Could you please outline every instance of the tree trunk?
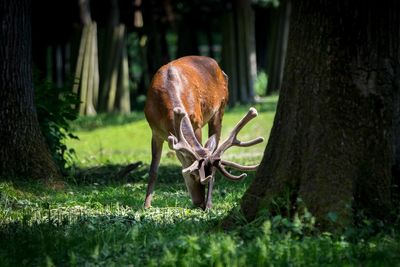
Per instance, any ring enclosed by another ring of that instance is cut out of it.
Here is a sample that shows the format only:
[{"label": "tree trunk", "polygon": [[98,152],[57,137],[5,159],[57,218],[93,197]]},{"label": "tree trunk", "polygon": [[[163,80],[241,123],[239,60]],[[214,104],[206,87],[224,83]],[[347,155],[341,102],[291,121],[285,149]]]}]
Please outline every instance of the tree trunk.
[{"label": "tree trunk", "polygon": [[360,211],[371,218],[387,219],[392,202],[391,196],[393,183],[392,170],[399,157],[394,157],[398,151],[399,108],[400,53],[400,6],[397,0],[381,2],[370,0],[361,2],[357,1],[321,1],[317,3],[304,0],[293,1],[285,74],[274,124],[264,156],[254,181],[243,197],[241,208],[247,219],[252,220],[261,212],[267,210],[273,212],[273,203],[279,203],[280,199],[288,199],[289,215],[299,210],[299,198],[317,219],[322,228],[341,227],[355,222]]},{"label": "tree trunk", "polygon": [[73,92],[79,95],[80,99],[79,114],[84,115],[95,115],[96,111],[95,106],[97,106],[99,79],[97,44],[97,24],[94,22],[91,22],[83,27],[81,40],[75,73],[75,83],[73,87]]},{"label": "tree trunk", "polygon": [[[165,0],[160,6],[160,1],[151,0],[149,1],[144,1],[142,5],[143,7],[143,15],[144,31],[147,39],[146,44],[147,60],[147,67],[151,78],[159,68],[170,61],[170,57],[167,44],[167,24],[165,12]],[[178,57],[179,55],[179,47],[178,49]]]},{"label": "tree trunk", "polygon": [[119,70],[118,81],[117,91],[116,104],[116,109],[122,114],[129,114],[131,110],[130,100],[129,81],[129,68],[127,51],[126,44],[126,38],[124,35],[122,41],[123,45],[121,53],[121,57]]},{"label": "tree trunk", "polygon": [[272,20],[270,32],[271,34],[269,41],[270,45],[269,54],[268,60],[269,59],[267,72],[268,74],[268,82],[266,92],[269,95],[280,90],[283,78],[284,66],[288,38],[289,28],[289,20],[291,9],[291,4],[290,0],[281,1],[280,5],[277,9],[272,12]]},{"label": "tree trunk", "polygon": [[198,20],[196,14],[190,13],[187,14],[183,14],[181,21],[179,25],[178,37],[177,58],[190,55],[199,55],[200,51],[199,50],[198,35],[199,27],[197,22]]},{"label": "tree trunk", "polygon": [[0,133],[1,146],[0,153],[0,176],[7,178],[19,176],[25,178],[43,179],[49,181],[60,179],[60,173],[54,162],[40,130],[34,103],[34,98],[32,76],[32,63],[30,11],[31,5],[30,0],[2,0],[0,4],[0,18],[2,26],[0,30]]},{"label": "tree trunk", "polygon": [[223,41],[222,64],[229,78],[229,105],[233,106],[239,102],[244,104],[254,102],[254,83],[257,73],[255,49],[254,14],[249,0],[234,0],[232,6],[227,5],[227,9],[232,9],[232,13],[228,10],[223,17]]},{"label": "tree trunk", "polygon": [[222,63],[223,68],[229,78],[228,80],[229,96],[229,105],[234,106],[238,101],[238,93],[239,89],[238,82],[237,61],[236,54],[235,28],[234,21],[234,15],[232,11],[228,11],[223,16],[223,33]]},{"label": "tree trunk", "polygon": [[124,50],[126,50],[126,29],[125,24],[120,23],[121,19],[120,12],[120,2],[116,0],[110,0],[110,13],[107,25],[107,30],[105,35],[102,39],[104,44],[101,50],[100,65],[100,74],[101,82],[99,96],[99,109],[104,112],[113,112],[117,111],[123,113],[130,113],[129,70],[128,63],[124,54]]},{"label": "tree trunk", "polygon": [[245,104],[254,102],[254,83],[257,73],[255,49],[255,36],[254,13],[252,9],[250,0],[236,0],[234,5],[237,16],[236,20],[237,24],[237,56],[238,62],[237,69],[238,67],[239,92],[240,94],[239,99],[241,103]]}]

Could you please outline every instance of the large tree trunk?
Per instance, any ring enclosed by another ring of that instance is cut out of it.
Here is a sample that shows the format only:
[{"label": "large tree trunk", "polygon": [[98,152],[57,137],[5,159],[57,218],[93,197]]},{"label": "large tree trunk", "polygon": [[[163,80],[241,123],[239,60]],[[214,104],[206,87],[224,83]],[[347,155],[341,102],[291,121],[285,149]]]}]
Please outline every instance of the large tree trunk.
[{"label": "large tree trunk", "polygon": [[322,227],[330,227],[337,216],[335,227],[347,225],[357,221],[356,213],[362,212],[369,217],[386,219],[392,204],[392,167],[398,163],[398,142],[400,59],[400,6],[397,0],[378,2],[373,0],[363,1],[334,1],[324,0],[317,3],[304,0],[293,1],[285,74],[276,116],[268,145],[255,179],[242,199],[241,208],[247,219],[252,220],[262,211],[268,210],[273,213],[272,203],[279,203],[279,199],[289,199],[289,214],[295,212],[299,197],[316,218]]},{"label": "large tree trunk", "polygon": [[18,176],[26,178],[31,178],[47,180],[55,180],[59,178],[60,174],[53,160],[40,130],[34,104],[34,98],[32,76],[32,64],[30,12],[31,4],[29,0],[2,0],[0,3],[0,19],[1,23],[0,34],[0,136],[0,176],[8,178]]}]

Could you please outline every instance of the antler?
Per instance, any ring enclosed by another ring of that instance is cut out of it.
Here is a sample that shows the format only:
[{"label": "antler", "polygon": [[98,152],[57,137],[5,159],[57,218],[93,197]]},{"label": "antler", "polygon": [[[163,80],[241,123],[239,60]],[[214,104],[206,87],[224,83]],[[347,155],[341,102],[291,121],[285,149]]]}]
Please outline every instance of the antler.
[{"label": "antler", "polygon": [[250,166],[245,166],[232,162],[224,160],[221,160],[221,157],[224,152],[232,146],[247,147],[255,145],[264,141],[264,138],[260,137],[250,141],[244,142],[238,140],[237,136],[240,131],[247,123],[258,115],[257,110],[251,107],[248,112],[239,122],[234,128],[231,132],[229,136],[215,151],[212,155],[212,160],[213,164],[223,175],[232,180],[238,180],[248,176],[244,173],[237,176],[233,175],[226,171],[225,166],[245,171],[249,170],[253,170],[257,169],[258,165]]},{"label": "antler", "polygon": [[[183,131],[183,125],[184,119],[189,120],[187,114],[180,108],[174,108],[173,113],[174,111],[174,124],[175,132],[177,135],[177,137],[170,133],[170,136],[168,136],[168,143],[170,148],[174,150],[184,152],[182,153],[187,153],[191,155],[199,161],[200,157],[188,142],[185,137]],[[192,130],[190,122],[190,120],[188,123],[187,130],[192,132],[194,136],[193,128]],[[190,166],[187,170],[185,169],[184,171],[189,171]]]}]

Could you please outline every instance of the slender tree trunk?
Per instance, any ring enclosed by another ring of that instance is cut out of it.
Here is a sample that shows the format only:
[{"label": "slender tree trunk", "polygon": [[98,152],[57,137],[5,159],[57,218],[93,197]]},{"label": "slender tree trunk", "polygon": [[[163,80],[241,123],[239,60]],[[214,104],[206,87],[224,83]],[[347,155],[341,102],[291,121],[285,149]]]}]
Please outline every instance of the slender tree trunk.
[{"label": "slender tree trunk", "polygon": [[[82,88],[81,86],[82,91],[86,91],[85,108],[84,112],[82,109],[81,114],[94,115],[97,113],[94,107],[94,98],[95,92],[99,89],[94,87],[97,85],[96,79],[98,75],[98,70],[96,65],[96,61],[95,57],[97,57],[96,51],[97,49],[97,43],[95,43],[96,39],[97,31],[97,26],[95,22],[89,24],[89,34],[86,49],[86,54],[84,67],[84,71],[86,79],[82,80]],[[85,82],[85,86],[83,86],[83,82]]]},{"label": "slender tree trunk", "polygon": [[222,65],[224,70],[229,78],[228,82],[229,94],[229,105],[234,106],[238,101],[238,93],[239,89],[238,82],[237,62],[236,53],[235,28],[234,21],[234,15],[232,11],[228,11],[223,16],[223,36],[222,59]]},{"label": "slender tree trunk", "polygon": [[191,13],[183,14],[183,17],[179,25],[178,40],[177,57],[181,57],[191,55],[197,55],[201,52],[199,50],[198,35],[199,27],[198,27],[196,15]]},{"label": "slender tree trunk", "polygon": [[382,2],[370,1],[321,1],[317,3],[304,0],[293,1],[288,50],[284,79],[274,123],[269,142],[255,179],[242,199],[241,208],[248,220],[252,220],[261,212],[267,210],[274,212],[272,203],[278,203],[283,199],[289,200],[289,214],[300,210],[298,205],[305,205],[317,219],[318,223],[324,228],[344,226],[356,222],[358,212],[362,212],[367,216],[384,219],[388,216],[392,202],[393,166],[398,166],[398,142],[400,59],[400,3],[395,0]]},{"label": "slender tree trunk", "polygon": [[[143,9],[143,36],[147,39],[145,43],[146,47],[142,51],[148,52],[146,53],[147,68],[151,78],[157,70],[163,65],[169,62],[170,58],[166,40],[167,28],[167,24],[165,11],[165,7],[166,1],[161,1],[149,0],[147,1],[143,1],[142,7]],[[179,51],[178,54],[179,57]]]},{"label": "slender tree trunk", "polygon": [[237,64],[238,71],[239,91],[240,95],[239,100],[242,103],[249,103],[254,102],[254,83],[257,73],[255,49],[255,37],[254,12],[252,9],[250,0],[236,0],[234,5],[237,16],[237,49],[236,53],[238,61],[238,66]]},{"label": "slender tree trunk", "polygon": [[257,71],[260,72],[262,71],[267,72],[267,65],[269,58],[268,50],[270,50],[269,41],[271,37],[271,14],[276,7],[267,7],[269,8],[257,6],[255,8],[255,34],[256,44],[257,66]]},{"label": "slender tree trunk", "polygon": [[112,48],[113,53],[111,59],[110,65],[111,69],[110,76],[110,83],[107,85],[109,86],[108,93],[106,111],[111,113],[114,109],[116,102],[118,82],[118,78],[119,74],[122,55],[122,50],[125,44],[124,39],[125,28],[123,23],[115,28],[113,39],[114,40]]},{"label": "slender tree trunk", "polygon": [[229,93],[230,91],[229,105],[234,106],[237,102],[244,103],[249,103],[254,102],[254,83],[257,73],[255,43],[254,13],[249,0],[234,0],[232,6],[227,6],[227,9],[232,9],[232,12],[227,11],[223,18],[224,27],[223,28],[223,41],[222,64],[229,78]]},{"label": "slender tree trunk", "polygon": [[120,3],[116,0],[110,0],[110,16],[108,22],[108,27],[107,32],[103,40],[104,44],[102,50],[100,74],[101,82],[99,96],[99,110],[107,112],[113,112],[117,111],[123,113],[130,113],[129,71],[124,50],[126,50],[125,25],[120,22]]},{"label": "slender tree trunk", "polygon": [[270,94],[274,92],[278,92],[280,90],[283,78],[284,66],[289,30],[289,20],[291,9],[291,0],[285,0],[281,1],[280,5],[277,9],[273,11],[273,23],[271,23],[271,29],[269,57],[268,68],[268,82],[266,90],[267,94]]},{"label": "slender tree trunk", "polygon": [[73,87],[73,92],[79,93],[80,99],[79,114],[84,115],[96,115],[96,110],[99,92],[99,71],[98,58],[97,27],[97,23],[91,20],[90,0],[79,0],[80,12],[80,19],[84,26],[83,28],[76,67],[75,74],[75,83]]},{"label": "slender tree trunk", "polygon": [[97,44],[97,24],[94,22],[90,22],[86,25],[83,28],[75,73],[75,83],[73,87],[73,92],[79,95],[80,99],[79,112],[82,115],[95,115],[96,111],[95,106],[97,106],[99,79]]},{"label": "slender tree trunk", "polygon": [[0,34],[0,148],[0,176],[7,178],[18,176],[26,178],[49,180],[56,180],[60,178],[60,173],[54,162],[40,130],[34,103],[34,95],[32,78],[31,21],[31,0],[2,0],[0,4],[0,19],[1,23]]},{"label": "slender tree trunk", "polygon": [[118,81],[116,103],[116,108],[120,113],[125,114],[129,114],[131,110],[130,100],[129,81],[129,68],[127,51],[126,46],[126,38],[123,36],[122,44],[123,43],[121,54],[121,59],[119,69]]}]

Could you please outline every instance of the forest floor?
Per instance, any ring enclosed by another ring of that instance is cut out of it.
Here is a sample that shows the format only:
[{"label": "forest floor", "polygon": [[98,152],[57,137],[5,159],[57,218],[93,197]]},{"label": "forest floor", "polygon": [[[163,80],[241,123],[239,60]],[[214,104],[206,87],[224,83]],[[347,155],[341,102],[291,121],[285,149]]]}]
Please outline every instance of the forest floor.
[{"label": "forest floor", "polygon": [[[312,215],[306,212],[290,221],[279,215],[265,218],[249,223],[244,223],[237,206],[243,194],[254,176],[252,172],[243,182],[230,182],[217,175],[213,198],[213,209],[207,212],[193,208],[184,184],[178,160],[165,144],[152,208],[144,210],[143,203],[147,182],[147,173],[150,161],[150,146],[151,132],[141,113],[127,116],[104,115],[88,118],[81,118],[74,123],[74,132],[81,140],[70,140],[66,145],[75,149],[76,153],[64,189],[52,190],[39,183],[28,183],[21,181],[0,181],[0,266],[250,266],[400,266],[400,231],[390,226],[382,226],[378,232],[368,220],[362,228],[348,230],[343,234],[322,233],[315,230]],[[239,136],[243,141],[262,136],[267,139],[272,125],[276,107],[277,97],[269,97],[261,104],[256,105],[260,115],[243,129]],[[225,158],[244,164],[254,164],[261,160],[266,143],[249,148],[233,148],[225,153]],[[222,140],[226,137],[231,129],[246,112],[248,107],[238,107],[226,112],[223,123]],[[220,223],[230,213],[243,223],[228,231],[222,230]],[[124,178],[115,175],[127,165],[138,161],[144,163]]]}]

